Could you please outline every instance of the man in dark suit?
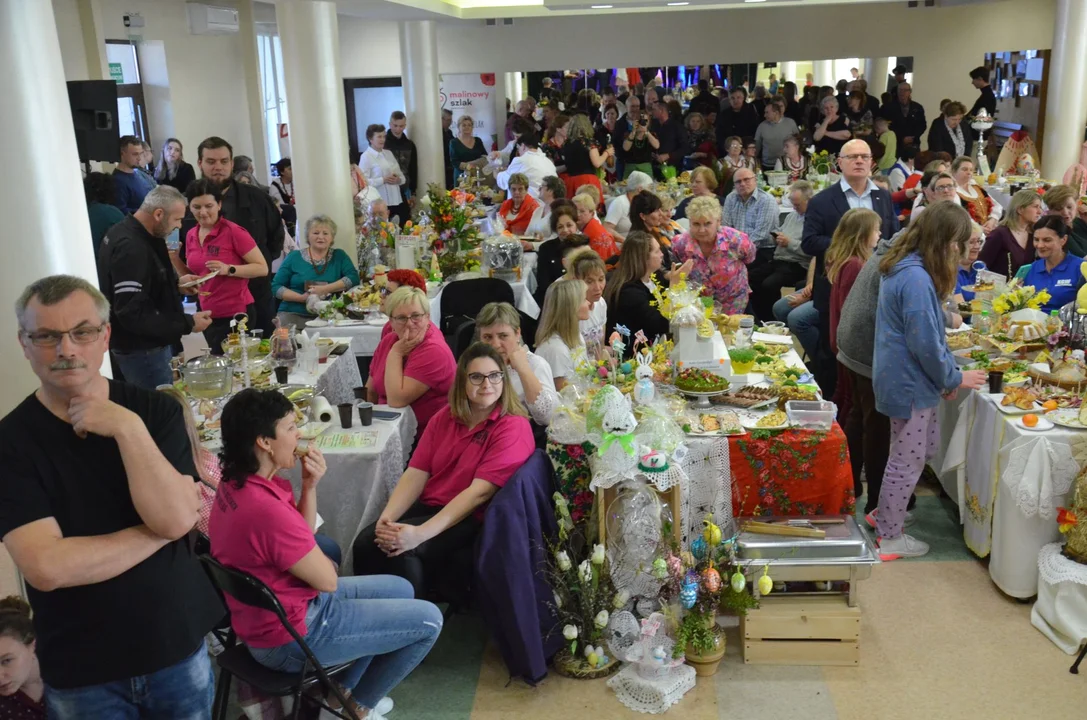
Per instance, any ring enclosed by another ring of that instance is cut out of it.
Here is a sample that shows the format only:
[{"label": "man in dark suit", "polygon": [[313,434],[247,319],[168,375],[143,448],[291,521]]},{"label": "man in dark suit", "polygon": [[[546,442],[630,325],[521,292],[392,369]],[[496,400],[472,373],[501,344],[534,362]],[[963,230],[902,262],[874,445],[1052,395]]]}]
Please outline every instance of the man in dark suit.
[{"label": "man in dark suit", "polygon": [[830,349],[829,324],[830,285],[825,272],[825,253],[840,219],[852,208],[866,208],[877,212],[881,218],[881,238],[890,238],[900,227],[889,192],[878,187],[870,178],[873,168],[873,158],[870,146],[863,140],[851,140],[844,145],[838,157],[842,180],[818,193],[810,201],[805,215],[801,246],[803,252],[815,258],[817,264],[812,296],[814,308],[819,312],[820,343],[811,367],[825,398],[831,397],[835,389],[837,377],[836,360]]},{"label": "man in dark suit", "polygon": [[909,83],[903,81],[897,85],[896,92],[890,102],[881,108],[881,114],[890,121],[891,127],[896,136],[898,147],[909,145],[920,147],[921,137],[928,129],[923,106],[916,102],[912,101],[912,89]]}]

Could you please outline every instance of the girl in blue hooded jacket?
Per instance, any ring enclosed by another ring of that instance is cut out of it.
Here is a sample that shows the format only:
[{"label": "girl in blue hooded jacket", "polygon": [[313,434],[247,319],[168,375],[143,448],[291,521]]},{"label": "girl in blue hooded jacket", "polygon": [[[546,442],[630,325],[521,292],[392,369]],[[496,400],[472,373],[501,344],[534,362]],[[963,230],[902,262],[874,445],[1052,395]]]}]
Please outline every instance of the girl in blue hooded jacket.
[{"label": "girl in blue hooded jacket", "polygon": [[891,448],[881,488],[876,520],[881,556],[884,560],[925,555],[929,546],[903,532],[907,504],[928,460],[936,453],[939,443],[938,405],[942,397],[953,397],[959,388],[978,389],[986,380],[985,371],[960,371],[946,343],[942,303],[953,293],[960,259],[965,255],[972,228],[969,215],[961,206],[946,201],[934,204],[906,230],[879,263],[882,277],[877,312],[873,372],[873,385],[877,410],[891,419]]}]

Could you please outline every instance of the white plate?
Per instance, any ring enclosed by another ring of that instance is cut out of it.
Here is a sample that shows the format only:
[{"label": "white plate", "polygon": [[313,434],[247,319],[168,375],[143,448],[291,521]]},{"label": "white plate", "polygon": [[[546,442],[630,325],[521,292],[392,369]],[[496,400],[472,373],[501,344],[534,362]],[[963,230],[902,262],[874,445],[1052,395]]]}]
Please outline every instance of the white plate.
[{"label": "white plate", "polygon": [[211,272],[195,280],[179,285],[180,288],[188,288],[200,286],[214,277],[219,274],[216,272]]},{"label": "white plate", "polygon": [[1046,412],[1044,418],[1046,421],[1066,428],[1078,430],[1087,430],[1087,428],[1078,422],[1079,409],[1074,409],[1065,408]]},{"label": "white plate", "polygon": [[305,323],[306,327],[317,328],[323,328],[328,326],[328,321],[321,319],[313,319],[309,320]]},{"label": "white plate", "polygon": [[1001,404],[1006,394],[1002,393],[997,394],[991,394],[988,396],[992,399],[998,410],[1007,415],[1024,415],[1033,412],[1037,413],[1045,411],[1040,402],[1035,401],[1032,409],[1024,410],[1013,405],[1006,406]]},{"label": "white plate", "polygon": [[788,420],[781,424],[776,426],[760,426],[756,423],[764,416],[753,416],[740,414],[740,419],[742,426],[750,430],[777,430],[786,429],[790,427]]},{"label": "white plate", "polygon": [[[1037,425],[1034,427],[1029,427],[1022,423],[1022,418],[1016,421],[1020,428],[1028,431],[1037,432],[1049,430],[1054,427],[1054,423],[1049,420],[1039,416]],[[1080,426],[1079,429],[1087,429]]]}]

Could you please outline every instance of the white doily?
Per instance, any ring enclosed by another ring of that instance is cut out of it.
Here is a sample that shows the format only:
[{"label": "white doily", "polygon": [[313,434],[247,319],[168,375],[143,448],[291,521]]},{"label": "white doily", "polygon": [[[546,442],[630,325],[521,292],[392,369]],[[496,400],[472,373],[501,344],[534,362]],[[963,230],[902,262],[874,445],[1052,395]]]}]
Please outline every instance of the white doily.
[{"label": "white doily", "polygon": [[683,498],[682,517],[685,521],[682,529],[684,547],[702,532],[702,519],[711,512],[715,521],[727,538],[733,531],[733,477],[731,471],[729,441],[723,438],[701,438],[688,440],[688,455],[683,467],[689,477]]},{"label": "white doily", "polygon": [[1039,553],[1038,562],[1039,574],[1041,581],[1054,585],[1064,582],[1070,582],[1087,586],[1087,565],[1075,561],[1062,555],[1063,543],[1052,543],[1044,546]]},{"label": "white doily", "polygon": [[634,665],[628,665],[607,681],[607,685],[615,691],[618,700],[625,706],[634,711],[652,714],[661,714],[681,700],[685,693],[695,686],[696,674],[694,668],[688,665],[682,665],[674,668],[666,675],[658,679],[651,680],[640,677]]},{"label": "white doily", "polygon": [[1038,516],[1049,521],[1055,518],[1057,507],[1062,503],[1079,471],[1079,466],[1073,457],[1071,448],[1068,444],[1052,442],[1042,437],[1026,437],[1015,441],[1000,451],[1007,459],[1002,480],[1012,492],[1018,506],[1027,517]]}]

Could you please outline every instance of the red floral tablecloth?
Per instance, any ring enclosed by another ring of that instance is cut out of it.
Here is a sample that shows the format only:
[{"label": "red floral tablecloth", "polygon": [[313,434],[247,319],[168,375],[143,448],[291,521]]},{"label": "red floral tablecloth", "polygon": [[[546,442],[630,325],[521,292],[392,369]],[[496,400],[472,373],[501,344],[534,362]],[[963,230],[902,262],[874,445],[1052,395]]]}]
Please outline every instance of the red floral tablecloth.
[{"label": "red floral tablecloth", "polygon": [[856,508],[846,437],[836,422],[831,431],[789,430],[781,432],[751,431],[746,435],[730,438],[730,464],[734,479],[733,507],[735,516],[773,516],[839,514],[853,514]]}]

